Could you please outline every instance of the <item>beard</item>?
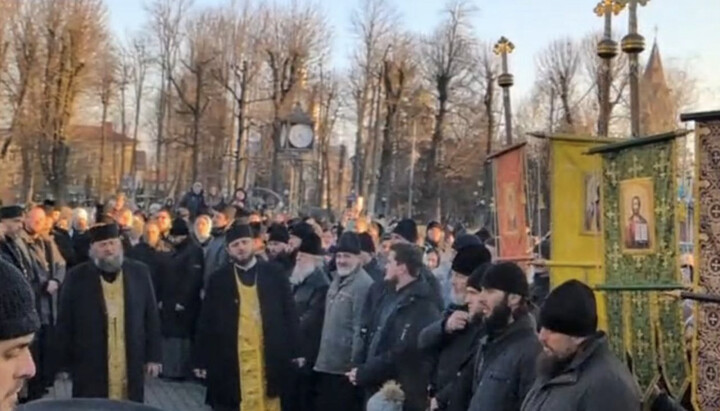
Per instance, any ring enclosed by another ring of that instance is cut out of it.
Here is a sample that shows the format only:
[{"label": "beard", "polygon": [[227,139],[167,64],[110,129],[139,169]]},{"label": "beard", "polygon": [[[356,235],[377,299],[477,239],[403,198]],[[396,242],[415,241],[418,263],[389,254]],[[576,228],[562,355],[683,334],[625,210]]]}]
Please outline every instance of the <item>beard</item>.
[{"label": "beard", "polygon": [[450,295],[450,299],[453,304],[461,306],[466,304],[466,300],[465,295],[464,293],[456,293],[454,289],[451,289]]},{"label": "beard", "polygon": [[568,365],[572,362],[574,355],[572,354],[565,357],[558,356],[557,354],[551,354],[544,350],[543,350],[537,358],[537,371],[538,375],[549,379],[558,375],[564,371]]},{"label": "beard", "polygon": [[507,296],[505,297],[498,306],[494,307],[490,315],[485,320],[485,322],[489,335],[497,335],[508,326],[512,313],[512,311],[508,304]]},{"label": "beard", "polygon": [[93,262],[97,268],[104,272],[109,273],[115,273],[119,271],[122,267],[124,257],[122,252],[114,256],[106,257],[94,257]]},{"label": "beard", "polygon": [[211,232],[203,233],[196,232],[196,236],[198,240],[200,243],[204,243],[210,239],[211,237]]},{"label": "beard", "polygon": [[337,272],[340,277],[345,277],[351,274],[356,270],[357,266],[349,266],[345,267],[337,266]]},{"label": "beard", "polygon": [[296,265],[293,270],[290,280],[291,284],[299,284],[302,282],[310,275],[315,271],[315,265],[304,265],[302,266]]}]

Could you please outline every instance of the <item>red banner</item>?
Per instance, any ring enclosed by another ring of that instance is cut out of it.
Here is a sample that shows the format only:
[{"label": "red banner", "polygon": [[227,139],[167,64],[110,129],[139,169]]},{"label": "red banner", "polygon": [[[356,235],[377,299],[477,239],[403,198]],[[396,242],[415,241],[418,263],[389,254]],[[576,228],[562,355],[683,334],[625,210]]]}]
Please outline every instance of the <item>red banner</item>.
[{"label": "red banner", "polygon": [[500,153],[493,157],[495,181],[495,199],[499,244],[498,256],[500,260],[513,261],[528,260],[531,256],[527,228],[526,216],[524,144]]}]

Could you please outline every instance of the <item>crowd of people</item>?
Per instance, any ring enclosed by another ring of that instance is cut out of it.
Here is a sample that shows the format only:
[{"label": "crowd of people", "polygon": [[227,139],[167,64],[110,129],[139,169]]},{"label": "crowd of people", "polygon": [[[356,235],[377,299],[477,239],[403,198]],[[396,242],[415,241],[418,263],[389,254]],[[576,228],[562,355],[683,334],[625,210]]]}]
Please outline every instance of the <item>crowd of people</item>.
[{"label": "crowd of people", "polygon": [[[390,411],[485,411],[640,410],[644,399],[628,367],[610,352],[605,334],[598,330],[594,291],[574,279],[549,290],[547,274],[541,270],[529,281],[525,270],[515,263],[497,261],[487,229],[472,233],[429,222],[422,239],[416,222],[408,218],[391,224],[357,217],[334,225],[308,218],[268,216],[244,208],[244,193],[228,204],[221,200],[210,207],[198,185],[174,208],[156,208],[148,213],[131,209],[122,195],[97,210],[59,208],[51,202],[31,206],[9,205],[0,209],[0,411],[11,410],[16,397],[26,402],[43,397],[58,376],[72,379],[73,396],[143,402],[146,377],[194,381],[207,387],[206,403],[216,411]],[[659,392],[649,402],[655,410],[681,410],[667,395]]]}]

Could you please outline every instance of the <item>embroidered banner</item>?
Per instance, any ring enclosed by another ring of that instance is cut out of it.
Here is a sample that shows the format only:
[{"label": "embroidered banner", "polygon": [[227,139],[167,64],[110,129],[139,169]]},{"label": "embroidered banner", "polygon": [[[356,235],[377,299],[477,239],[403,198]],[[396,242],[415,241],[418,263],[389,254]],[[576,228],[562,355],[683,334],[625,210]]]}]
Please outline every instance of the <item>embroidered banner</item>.
[{"label": "embroidered banner", "polygon": [[[683,120],[696,120],[697,191],[696,225],[695,246],[695,284],[699,292],[720,295],[720,112],[718,112],[695,116],[696,115],[683,116]],[[720,317],[720,306],[716,304],[695,304],[694,315],[695,329],[692,354],[693,372],[693,404],[698,411],[716,411],[720,410]]]},{"label": "embroidered banner", "polygon": [[[635,287],[652,287],[680,283],[677,261],[676,216],[675,145],[676,132],[606,146],[590,151],[602,153],[603,183],[602,187],[606,278],[606,285],[625,287],[628,291]],[[647,397],[660,378],[660,370],[671,393],[676,395],[684,389],[689,376],[682,335],[683,325],[681,302],[668,298],[661,298],[656,291],[637,290],[621,292],[607,291],[608,329],[611,346],[620,359],[630,358],[633,371]]]},{"label": "embroidered banner", "polygon": [[[551,241],[552,259],[549,263],[552,287],[571,279],[577,279],[593,287],[606,281],[602,267],[603,261],[600,194],[601,182],[601,157],[586,154],[589,148],[608,143],[607,141],[565,136],[550,137],[551,201],[551,218],[552,230]],[[607,318],[604,299],[600,293],[596,293],[599,325],[603,329],[607,330]]]},{"label": "embroidered banner", "polygon": [[499,260],[514,261],[528,261],[531,256],[531,249],[527,230],[526,215],[525,180],[525,144],[523,143],[488,156],[493,160],[493,168],[496,216],[499,240],[498,254]]}]

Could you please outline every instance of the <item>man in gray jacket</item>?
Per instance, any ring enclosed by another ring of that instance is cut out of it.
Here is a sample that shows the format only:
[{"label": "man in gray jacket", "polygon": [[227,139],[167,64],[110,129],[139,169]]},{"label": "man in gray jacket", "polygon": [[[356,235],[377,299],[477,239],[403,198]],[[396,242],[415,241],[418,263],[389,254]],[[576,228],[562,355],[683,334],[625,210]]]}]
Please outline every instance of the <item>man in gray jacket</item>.
[{"label": "man in gray jacket", "polygon": [[539,361],[538,378],[523,403],[522,411],[641,411],[641,394],[639,388],[626,366],[610,352],[605,333],[597,331],[597,317],[595,296],[590,288],[577,280],[571,280],[564,283],[551,292],[544,303],[540,315],[540,340],[544,349]]},{"label": "man in gray jacket", "polygon": [[337,246],[336,257],[337,271],[333,273],[333,279],[327,294],[324,320],[319,352],[314,368],[318,375],[316,390],[317,394],[315,411],[360,411],[362,404],[360,393],[345,375],[353,368],[352,358],[359,358],[359,354],[363,347],[363,342],[360,332],[362,309],[369,289],[374,280],[363,270],[360,259],[360,244],[357,234],[347,231],[341,236]]}]

